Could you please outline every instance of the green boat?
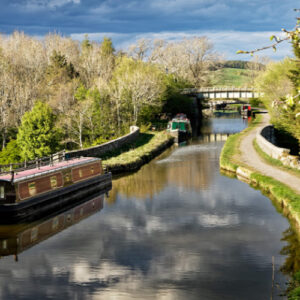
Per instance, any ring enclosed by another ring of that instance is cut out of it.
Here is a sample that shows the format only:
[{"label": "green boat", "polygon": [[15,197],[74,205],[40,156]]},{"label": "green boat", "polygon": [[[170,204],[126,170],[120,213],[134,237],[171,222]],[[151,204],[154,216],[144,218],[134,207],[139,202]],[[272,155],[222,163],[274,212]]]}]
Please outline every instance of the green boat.
[{"label": "green boat", "polygon": [[180,113],[182,114],[177,114],[168,124],[167,130],[171,135],[175,137],[175,143],[180,143],[187,140],[191,135],[192,134],[192,130],[191,126],[190,121],[186,116],[187,115]]}]

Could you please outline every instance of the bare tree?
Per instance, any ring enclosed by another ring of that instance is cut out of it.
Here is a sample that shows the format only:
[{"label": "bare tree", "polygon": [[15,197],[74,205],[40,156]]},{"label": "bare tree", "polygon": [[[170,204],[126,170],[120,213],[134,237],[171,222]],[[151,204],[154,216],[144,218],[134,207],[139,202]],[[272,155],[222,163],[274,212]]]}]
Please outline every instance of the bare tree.
[{"label": "bare tree", "polygon": [[211,69],[221,58],[217,53],[213,51],[213,46],[207,37],[196,37],[191,39],[187,39],[177,42],[155,41],[153,50],[150,56],[150,61],[163,66],[166,71],[184,79],[190,82],[196,86],[202,86],[207,84],[209,80],[209,76],[208,75]]}]

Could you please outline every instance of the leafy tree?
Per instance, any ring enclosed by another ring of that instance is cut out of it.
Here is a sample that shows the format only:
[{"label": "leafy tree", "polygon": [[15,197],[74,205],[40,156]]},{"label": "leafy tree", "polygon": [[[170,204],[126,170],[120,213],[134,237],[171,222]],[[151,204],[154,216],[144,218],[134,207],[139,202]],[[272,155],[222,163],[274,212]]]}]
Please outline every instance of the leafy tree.
[{"label": "leafy tree", "polygon": [[54,50],[52,55],[50,59],[50,64],[47,69],[46,72],[47,76],[46,78],[48,82],[52,85],[56,83],[59,83],[66,82],[79,76],[77,75],[80,75],[76,72],[74,67],[72,63],[68,63],[66,57],[60,53]]},{"label": "leafy tree", "polygon": [[137,124],[138,118],[141,111],[147,106],[162,107],[163,103],[162,101],[165,89],[165,85],[163,80],[165,75],[157,66],[127,57],[122,57],[113,75],[110,88],[112,98],[115,102],[118,127],[120,130],[121,122],[121,110],[124,113],[128,112],[129,119],[133,124]]},{"label": "leafy tree", "polygon": [[[267,68],[265,78],[276,77],[276,76],[284,80],[288,89],[288,93],[282,94],[278,94],[279,97],[274,97],[271,90],[265,92],[264,98],[269,98],[267,106],[273,117],[274,126],[289,133],[293,136],[300,142],[300,26],[299,28],[300,18],[297,18],[298,20],[294,29],[290,31],[283,29],[286,34],[286,38],[280,38],[274,35],[270,37],[272,44],[258,49],[248,51],[240,50],[236,53],[247,53],[252,55],[256,52],[263,51],[261,50],[272,48],[276,51],[277,45],[285,41],[290,40],[292,45],[295,56],[289,63],[292,64],[292,67],[284,69],[284,73],[277,72],[279,64],[278,63],[273,73]],[[279,82],[278,86],[282,87],[281,91],[285,90],[283,82]],[[265,79],[265,87],[267,88],[268,81]],[[276,91],[275,81],[273,80],[273,86]],[[286,59],[282,64],[282,65],[287,63]]]},{"label": "leafy tree", "polygon": [[16,140],[12,140],[8,142],[6,146],[0,153],[0,164],[5,164],[16,163],[21,161],[20,153],[21,151]]},{"label": "leafy tree", "polygon": [[38,100],[30,112],[26,112],[23,117],[17,136],[17,141],[18,145],[21,150],[20,153],[23,160],[31,160],[37,157],[41,157],[49,155],[58,150],[59,146],[59,132],[57,128],[55,128],[55,122],[56,118],[51,109],[48,105]]},{"label": "leafy tree", "polygon": [[182,80],[177,80],[174,76],[170,74],[170,75],[166,76],[165,81],[166,87],[165,96],[165,100],[163,108],[163,112],[169,114],[174,115],[178,113],[184,113],[190,117],[192,116],[194,108],[193,105],[193,100],[192,98],[182,94],[181,91],[185,88],[191,87],[186,81]]}]

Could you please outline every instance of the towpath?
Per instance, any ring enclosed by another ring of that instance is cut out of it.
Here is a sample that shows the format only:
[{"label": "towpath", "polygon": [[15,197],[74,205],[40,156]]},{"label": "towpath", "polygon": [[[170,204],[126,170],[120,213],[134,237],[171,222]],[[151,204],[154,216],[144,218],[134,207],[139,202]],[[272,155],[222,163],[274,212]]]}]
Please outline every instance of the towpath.
[{"label": "towpath", "polygon": [[241,154],[240,158],[242,162],[256,170],[260,173],[267,176],[271,177],[283,183],[291,188],[300,195],[300,178],[275,166],[273,166],[265,162],[258,154],[253,146],[253,142],[256,136],[256,133],[260,130],[265,126],[269,124],[269,115],[264,113],[263,119],[260,125],[256,127],[247,134],[242,140],[240,146],[240,150]]}]

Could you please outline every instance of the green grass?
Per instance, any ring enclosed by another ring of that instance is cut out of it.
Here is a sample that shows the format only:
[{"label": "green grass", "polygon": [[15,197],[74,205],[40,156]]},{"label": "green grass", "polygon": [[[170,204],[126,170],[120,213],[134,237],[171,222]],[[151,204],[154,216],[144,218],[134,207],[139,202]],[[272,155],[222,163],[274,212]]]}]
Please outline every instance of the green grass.
[{"label": "green grass", "polygon": [[237,151],[239,144],[239,138],[240,134],[236,134],[229,136],[229,137],[223,147],[220,157],[220,167],[227,170],[235,173],[239,165],[235,163],[234,156]]},{"label": "green grass", "polygon": [[239,162],[238,157],[240,153],[239,152],[239,148],[242,136],[243,137],[244,136],[251,130],[259,124],[260,124],[262,117],[261,115],[257,115],[257,116],[249,125],[246,129],[239,133],[230,136],[227,140],[223,147],[220,157],[220,167],[227,170],[232,172],[236,172],[237,168],[242,165]]},{"label": "green grass", "polygon": [[266,154],[258,145],[255,139],[253,142],[253,145],[256,151],[265,162],[273,166],[275,166],[288,172],[293,174],[294,175],[299,177],[300,175],[300,170],[295,169],[284,165],[281,161],[273,158]]},{"label": "green grass", "polygon": [[139,136],[136,141],[130,144],[125,145],[115,150],[107,152],[103,155],[101,157],[103,161],[105,161],[111,158],[116,157],[122,154],[135,149],[143,146],[150,142],[155,136],[155,133],[149,132],[142,132],[144,133],[140,133]]},{"label": "green grass", "polygon": [[291,300],[299,300],[300,298],[300,271],[298,272],[296,272],[293,276],[293,278],[289,284],[289,288],[288,299]]},{"label": "green grass", "polygon": [[115,155],[109,158],[103,160],[103,164],[110,167],[118,165],[126,166],[126,165],[138,162],[142,160],[145,156],[149,155],[156,149],[163,144],[173,139],[170,135],[163,131],[161,132],[154,132],[141,134],[141,135],[132,149],[128,149],[128,151],[124,151],[127,149],[123,149],[123,153],[118,154],[120,155]]},{"label": "green grass", "polygon": [[215,71],[214,75],[215,75],[213,79],[212,78],[212,83],[213,85],[226,86],[232,86],[239,87],[247,85],[250,85],[250,77],[251,71],[247,69],[228,68],[224,68],[219,70]]},{"label": "green grass", "polygon": [[291,213],[299,215],[300,213],[300,195],[293,191],[291,188],[284,184],[270,177],[254,172],[251,175],[251,181],[255,182],[258,186],[266,192],[271,194],[275,197],[277,201],[281,202],[288,203],[290,207],[290,211]]}]

